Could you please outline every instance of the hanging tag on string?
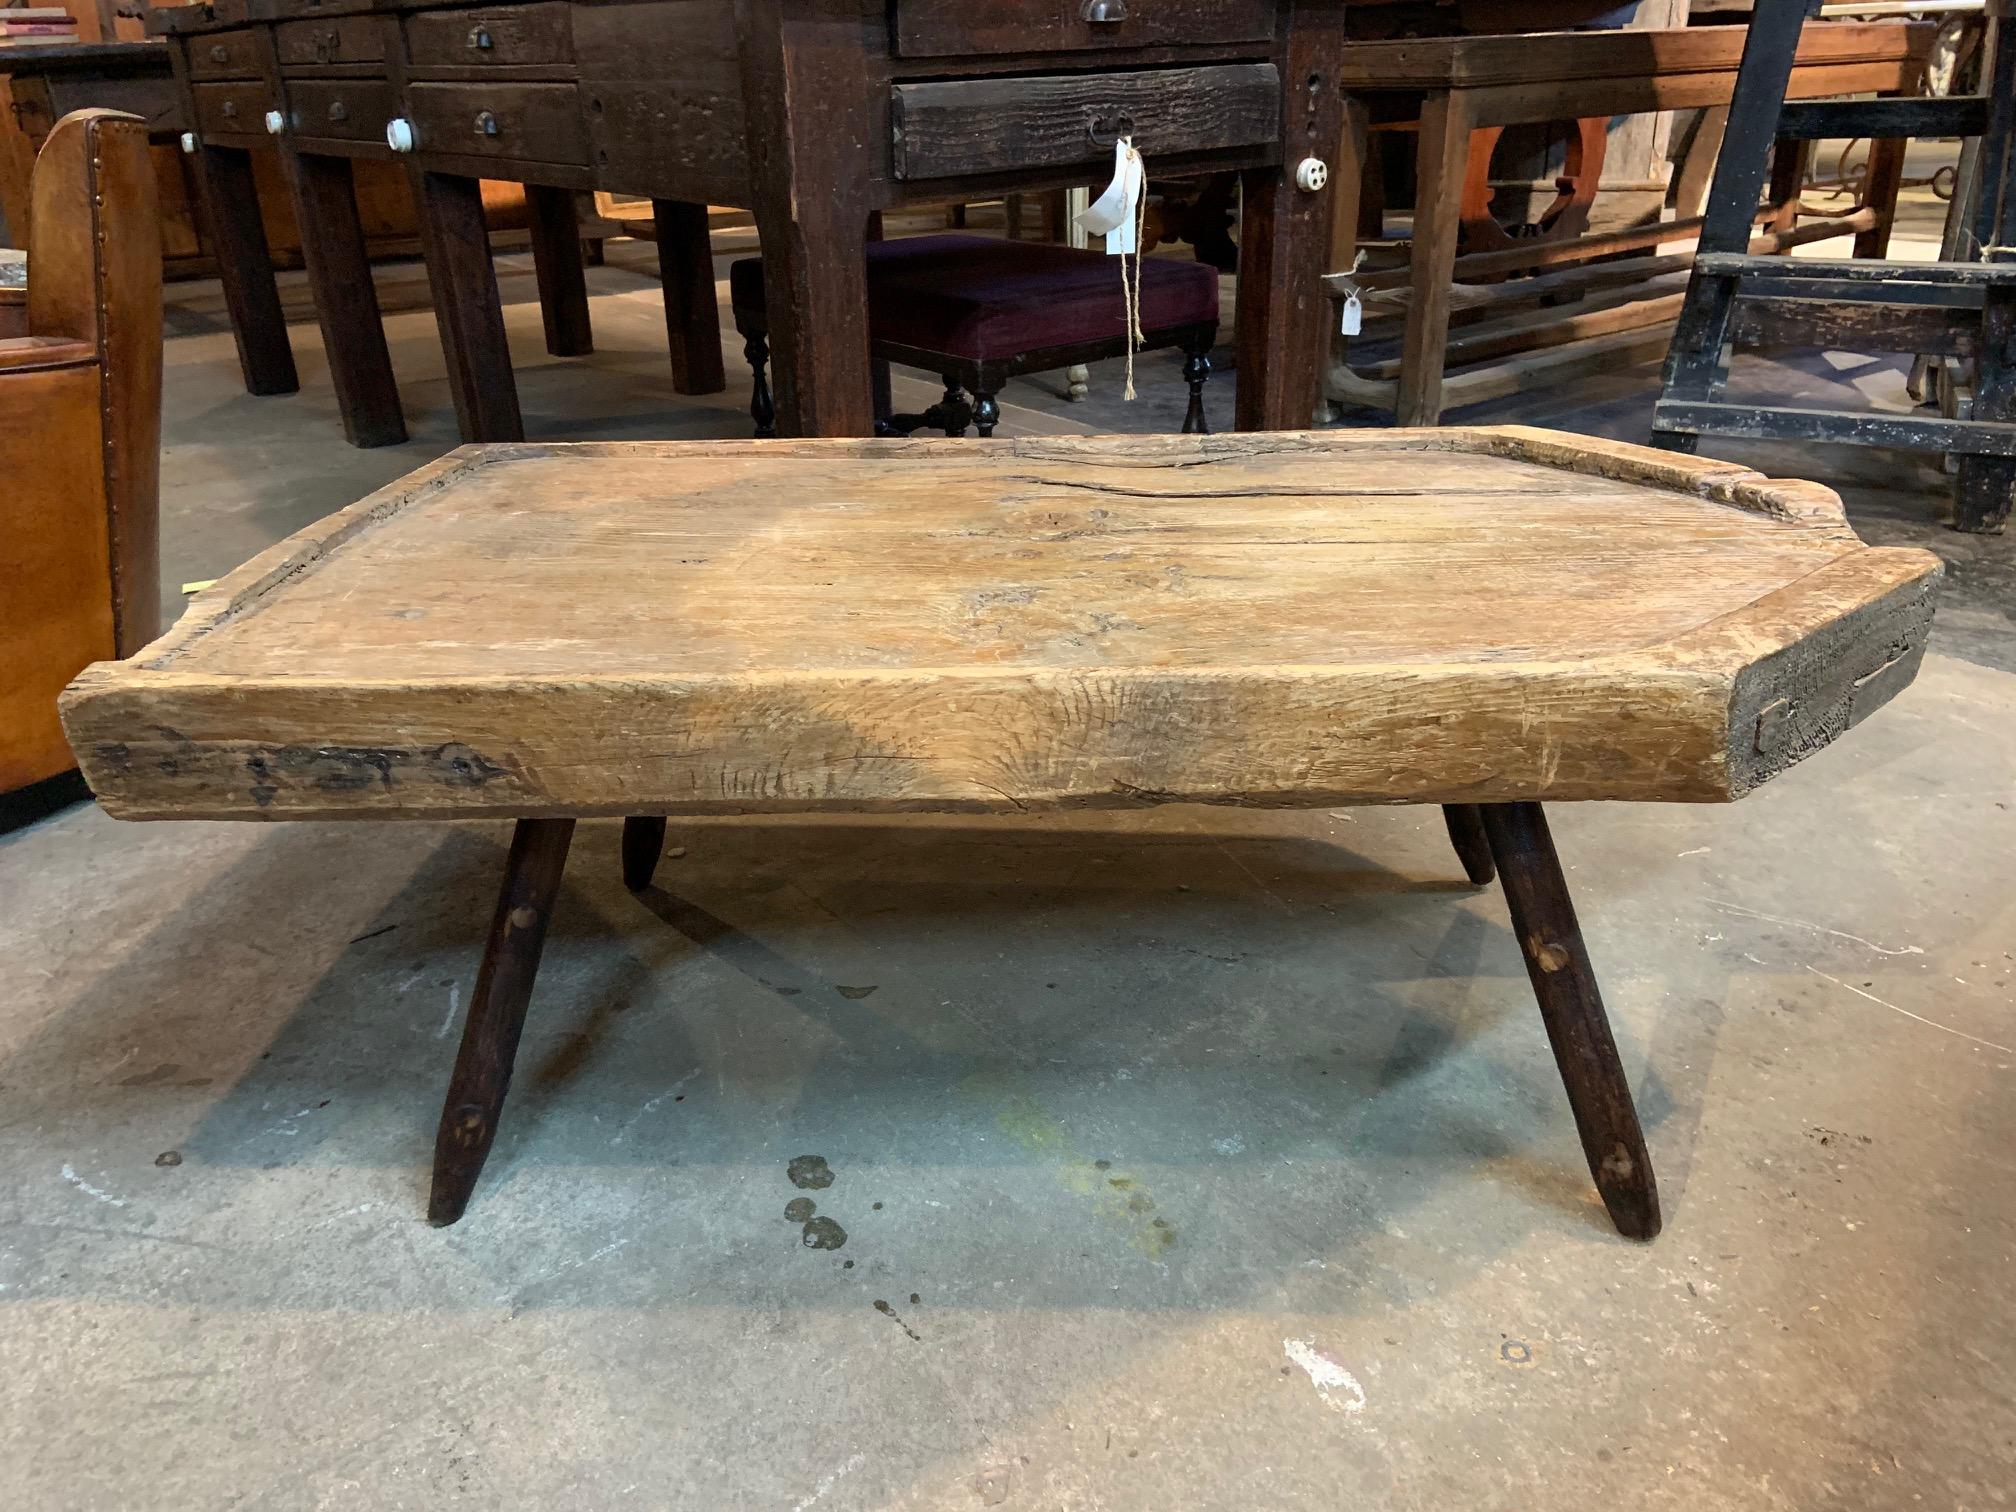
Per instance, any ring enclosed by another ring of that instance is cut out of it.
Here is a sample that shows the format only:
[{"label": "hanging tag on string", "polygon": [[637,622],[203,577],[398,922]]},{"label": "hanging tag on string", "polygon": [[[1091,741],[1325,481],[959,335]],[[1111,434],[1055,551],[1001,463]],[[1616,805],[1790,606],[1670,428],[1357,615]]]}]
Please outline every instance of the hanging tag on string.
[{"label": "hanging tag on string", "polygon": [[[1339,332],[1346,337],[1359,334],[1362,324],[1363,310],[1362,289],[1347,278],[1340,283],[1344,295]],[[1368,250],[1360,247],[1347,274],[1355,275],[1367,260]]]},{"label": "hanging tag on string", "polygon": [[1145,188],[1145,167],[1129,136],[1116,141],[1113,177],[1101,195],[1074,219],[1089,234],[1105,236],[1105,251],[1111,256],[1137,252],[1139,211]]},{"label": "hanging tag on string", "polygon": [[1363,307],[1360,291],[1355,287],[1350,287],[1343,302],[1340,329],[1341,335],[1352,336],[1359,334],[1362,326],[1362,315]]},{"label": "hanging tag on string", "polygon": [[1114,175],[1104,193],[1075,219],[1088,233],[1104,235],[1106,254],[1119,256],[1126,337],[1124,399],[1130,401],[1136,397],[1133,379],[1134,354],[1142,342],[1140,315],[1141,282],[1140,245],[1146,206],[1146,164],[1128,136],[1116,140]]}]

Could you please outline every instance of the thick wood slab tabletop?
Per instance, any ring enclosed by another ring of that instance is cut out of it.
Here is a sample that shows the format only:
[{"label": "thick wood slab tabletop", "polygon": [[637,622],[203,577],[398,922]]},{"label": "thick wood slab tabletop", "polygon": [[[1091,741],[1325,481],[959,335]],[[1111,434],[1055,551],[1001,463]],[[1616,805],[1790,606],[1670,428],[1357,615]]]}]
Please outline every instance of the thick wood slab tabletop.
[{"label": "thick wood slab tabletop", "polygon": [[273,548],[196,598],[177,627],[133,660],[89,667],[64,697],[64,721],[87,778],[110,812],[127,817],[296,818],[1046,807],[1192,800],[1276,805],[1589,799],[1728,800],[1836,737],[1911,680],[1924,645],[1939,567],[1929,552],[1863,546],[1829,491],[1724,464],[1519,427],[1178,437],[518,445],[467,447]]}]

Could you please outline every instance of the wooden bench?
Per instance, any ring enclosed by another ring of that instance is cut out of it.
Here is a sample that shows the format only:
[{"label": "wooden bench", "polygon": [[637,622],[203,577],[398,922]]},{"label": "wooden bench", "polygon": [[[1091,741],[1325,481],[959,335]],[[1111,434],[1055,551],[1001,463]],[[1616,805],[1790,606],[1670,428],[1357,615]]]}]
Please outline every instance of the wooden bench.
[{"label": "wooden bench", "polygon": [[459,1218],[492,1142],[576,818],[623,815],[625,880],[648,886],[671,814],[943,810],[1010,812],[1188,802],[1282,807],[1441,803],[1468,876],[1487,883],[1496,864],[1597,1187],[1621,1232],[1648,1239],[1661,1223],[1650,1160],[1540,804],[1564,800],[1715,801],[1736,798],[1840,735],[1911,681],[1924,646],[1940,564],[1926,551],[1863,546],[1826,489],[1640,448],[1510,428],[1178,437],[542,445],[467,447],[273,548],[197,597],[176,629],[131,660],[88,668],[64,697],[65,726],[94,792],[116,817],[285,820],[513,818],[517,831],[438,1133],[430,1217]]},{"label": "wooden bench", "polygon": [[[1691,107],[1725,107],[1733,93],[1746,28],[1707,27],[1412,39],[1349,44],[1341,76],[1348,108],[1334,180],[1338,187],[1330,259],[1332,292],[1404,290],[1404,330],[1396,371],[1365,375],[1351,368],[1345,338],[1336,335],[1325,392],[1334,400],[1392,409],[1401,425],[1435,425],[1446,403],[1473,403],[1546,380],[1538,367],[1513,380],[1478,377],[1444,384],[1454,282],[1461,276],[1483,279],[1690,240],[1698,218],[1576,244],[1565,235],[1580,231],[1600,168],[1602,133],[1587,128],[1612,116]],[[1580,123],[1570,177],[1578,182],[1554,208],[1564,239],[1508,245],[1477,237],[1459,263],[1465,225],[1488,223],[1490,149],[1505,126],[1555,121]],[[1916,90],[1935,28],[1902,22],[1828,23],[1807,28],[1788,87],[1791,98]],[[1351,277],[1362,232],[1360,204],[1375,125],[1402,123],[1417,129],[1415,206],[1407,268]],[[1578,354],[1613,361],[1654,354],[1663,348],[1680,296],[1675,287],[1648,309],[1613,316],[1597,325],[1557,324],[1554,340],[1598,337]],[[1856,231],[1858,256],[1881,255],[1902,174],[1902,142],[1876,143],[1860,210],[1835,229]],[[1502,340],[1474,346],[1478,356],[1501,355],[1519,342]],[[1774,187],[1774,200],[1797,203],[1797,180]],[[1555,369],[1578,358],[1576,351],[1556,350],[1549,362]]]}]

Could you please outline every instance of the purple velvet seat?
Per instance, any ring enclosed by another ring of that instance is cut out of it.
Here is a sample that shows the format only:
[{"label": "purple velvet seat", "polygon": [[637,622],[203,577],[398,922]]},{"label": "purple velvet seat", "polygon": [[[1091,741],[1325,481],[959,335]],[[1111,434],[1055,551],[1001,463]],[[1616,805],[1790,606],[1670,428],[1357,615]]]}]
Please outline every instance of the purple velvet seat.
[{"label": "purple velvet seat", "polygon": [[[1035,349],[1124,340],[1125,318],[1118,261],[1101,253],[1055,245],[951,234],[878,241],[867,248],[870,327],[875,339],[974,362],[1001,361]],[[1214,268],[1192,261],[1142,258],[1141,324],[1145,332],[1214,322],[1219,319],[1219,275]],[[765,308],[760,257],[735,261],[730,270],[731,302],[736,309],[759,313]]]},{"label": "purple velvet seat", "polygon": [[[887,416],[883,428],[903,432],[927,424],[960,435],[970,422],[989,435],[999,411],[993,397],[1007,377],[1123,354],[1126,321],[1119,260],[1101,253],[1056,245],[944,233],[876,242],[868,246],[867,273],[870,337],[877,358],[940,372],[946,382],[946,401],[922,416]],[[1219,274],[1215,268],[1191,260],[1140,259],[1143,347],[1182,346],[1192,398],[1185,431],[1205,431],[1201,394],[1219,316]],[[771,404],[765,378],[767,322],[761,258],[744,258],[730,267],[731,306],[757,379],[752,407],[759,435],[771,434]]]}]

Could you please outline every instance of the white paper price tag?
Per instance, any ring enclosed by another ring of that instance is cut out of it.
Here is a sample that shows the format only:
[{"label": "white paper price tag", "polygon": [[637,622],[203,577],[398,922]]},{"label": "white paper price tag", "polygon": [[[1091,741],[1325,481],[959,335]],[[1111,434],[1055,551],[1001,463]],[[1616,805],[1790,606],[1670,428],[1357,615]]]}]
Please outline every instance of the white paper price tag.
[{"label": "white paper price tag", "polygon": [[1354,289],[1348,295],[1343,304],[1340,329],[1342,335],[1351,336],[1359,334],[1362,324],[1362,301],[1359,292]]},{"label": "white paper price tag", "polygon": [[1138,252],[1139,207],[1145,188],[1145,164],[1129,137],[1116,142],[1114,171],[1111,181],[1098,198],[1075,218],[1089,234],[1106,236],[1105,249],[1111,256]]}]

